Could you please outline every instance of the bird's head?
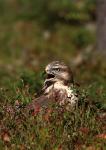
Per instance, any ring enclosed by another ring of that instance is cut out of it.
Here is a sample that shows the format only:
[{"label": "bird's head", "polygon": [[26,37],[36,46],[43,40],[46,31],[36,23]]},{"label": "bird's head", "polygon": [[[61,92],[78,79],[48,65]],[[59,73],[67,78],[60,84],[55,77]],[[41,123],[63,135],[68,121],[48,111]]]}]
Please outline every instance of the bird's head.
[{"label": "bird's head", "polygon": [[45,71],[46,75],[46,79],[45,82],[48,83],[52,83],[50,84],[57,82],[62,82],[62,83],[67,85],[71,83],[73,83],[73,77],[72,73],[70,69],[65,63],[57,61],[54,61],[52,62],[46,66]]}]

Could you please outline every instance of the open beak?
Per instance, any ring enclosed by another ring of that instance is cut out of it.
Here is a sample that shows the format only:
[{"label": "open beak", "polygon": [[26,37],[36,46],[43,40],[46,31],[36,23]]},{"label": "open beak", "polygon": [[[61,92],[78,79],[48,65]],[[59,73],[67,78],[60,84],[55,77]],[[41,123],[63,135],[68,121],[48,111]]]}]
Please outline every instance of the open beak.
[{"label": "open beak", "polygon": [[42,74],[42,77],[45,79],[50,79],[56,77],[52,74],[46,73],[46,71],[45,70]]},{"label": "open beak", "polygon": [[50,79],[56,77],[52,74],[47,74],[47,79]]}]

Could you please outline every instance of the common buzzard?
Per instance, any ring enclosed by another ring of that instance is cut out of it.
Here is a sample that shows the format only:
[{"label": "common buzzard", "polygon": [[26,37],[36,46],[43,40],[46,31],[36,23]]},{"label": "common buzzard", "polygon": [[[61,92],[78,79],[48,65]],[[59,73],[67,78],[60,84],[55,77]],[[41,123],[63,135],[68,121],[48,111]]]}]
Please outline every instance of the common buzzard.
[{"label": "common buzzard", "polygon": [[42,95],[31,102],[27,107],[28,109],[32,110],[32,109],[36,111],[37,110],[42,107],[46,107],[50,104],[57,102],[58,104],[62,106],[66,104],[68,106],[74,107],[78,100],[77,94],[73,88],[74,83],[73,82],[73,75],[70,68],[64,63],[59,61],[54,61],[52,62],[46,66],[45,70],[46,78],[44,82],[44,84],[42,90]]}]

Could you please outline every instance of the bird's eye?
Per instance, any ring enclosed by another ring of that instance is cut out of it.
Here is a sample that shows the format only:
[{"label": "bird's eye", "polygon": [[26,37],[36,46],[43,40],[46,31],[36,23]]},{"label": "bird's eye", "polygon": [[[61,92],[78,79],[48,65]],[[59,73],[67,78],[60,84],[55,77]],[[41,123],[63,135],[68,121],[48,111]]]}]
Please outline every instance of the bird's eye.
[{"label": "bird's eye", "polygon": [[60,70],[60,68],[54,68],[54,70],[59,72]]},{"label": "bird's eye", "polygon": [[60,71],[60,68],[58,68],[57,71]]}]

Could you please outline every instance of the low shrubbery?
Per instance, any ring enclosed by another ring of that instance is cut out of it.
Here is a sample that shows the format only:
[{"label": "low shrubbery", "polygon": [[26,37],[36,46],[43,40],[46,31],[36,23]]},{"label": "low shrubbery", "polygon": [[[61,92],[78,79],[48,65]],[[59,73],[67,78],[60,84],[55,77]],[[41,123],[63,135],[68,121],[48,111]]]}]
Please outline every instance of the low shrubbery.
[{"label": "low shrubbery", "polygon": [[[32,112],[28,113],[25,108],[25,107],[31,100],[35,98],[36,91],[41,88],[42,82],[44,80],[37,80],[41,77],[32,72],[25,71],[20,77],[17,81],[6,88],[2,88],[0,91],[0,134],[1,132],[0,139],[0,149],[26,149],[49,150],[60,150],[89,149],[90,147],[96,149],[105,149],[105,119],[103,115],[105,108],[105,101],[106,97],[105,92],[105,87],[102,83],[101,86],[96,83],[85,87],[85,85],[79,88],[77,87],[79,94],[79,101],[78,105],[75,110],[66,111],[65,107],[60,107],[57,103],[55,106],[51,106],[46,109],[44,108],[38,113],[36,114]],[[88,76],[84,75],[84,79],[86,76],[89,80]],[[96,76],[94,75],[92,78]],[[104,100],[104,105],[103,103]]]}]

